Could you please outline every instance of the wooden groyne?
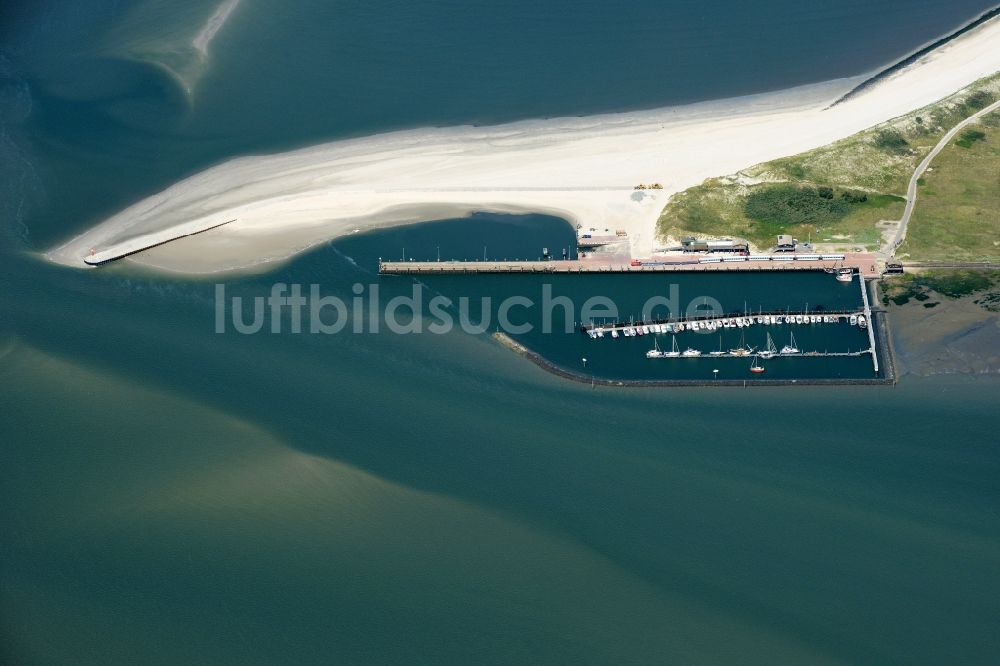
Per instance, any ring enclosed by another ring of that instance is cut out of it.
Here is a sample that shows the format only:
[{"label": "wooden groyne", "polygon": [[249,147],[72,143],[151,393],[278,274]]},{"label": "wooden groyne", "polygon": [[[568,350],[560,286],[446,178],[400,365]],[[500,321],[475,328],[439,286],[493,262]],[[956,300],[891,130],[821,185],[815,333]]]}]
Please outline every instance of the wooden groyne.
[{"label": "wooden groyne", "polygon": [[212,221],[197,223],[149,234],[125,241],[99,251],[95,248],[83,259],[86,264],[93,266],[99,266],[182,238],[206,232],[234,222],[235,218],[221,222]]}]

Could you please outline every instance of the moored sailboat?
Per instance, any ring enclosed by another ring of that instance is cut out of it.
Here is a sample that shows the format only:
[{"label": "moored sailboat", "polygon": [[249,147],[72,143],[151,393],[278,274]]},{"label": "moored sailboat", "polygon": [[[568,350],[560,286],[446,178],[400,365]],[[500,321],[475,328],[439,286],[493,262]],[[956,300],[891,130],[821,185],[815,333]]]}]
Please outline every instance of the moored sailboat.
[{"label": "moored sailboat", "polygon": [[744,357],[752,354],[754,350],[745,344],[745,333],[741,333],[740,343],[739,347],[730,350],[730,355],[740,357]]},{"label": "moored sailboat", "polygon": [[670,352],[663,352],[663,357],[674,358],[679,357],[681,354],[677,345],[676,336],[672,337],[672,348]]},{"label": "moored sailboat", "polygon": [[766,349],[761,351],[759,354],[760,357],[765,359],[770,358],[777,355],[777,349],[770,334],[771,333],[767,333]]},{"label": "moored sailboat", "polygon": [[790,333],[790,343],[782,348],[780,352],[781,355],[799,354],[800,352],[796,345],[797,345],[793,333]]},{"label": "moored sailboat", "polygon": [[713,356],[721,356],[727,354],[722,348],[722,336],[720,333],[719,340],[719,349],[708,352]]}]

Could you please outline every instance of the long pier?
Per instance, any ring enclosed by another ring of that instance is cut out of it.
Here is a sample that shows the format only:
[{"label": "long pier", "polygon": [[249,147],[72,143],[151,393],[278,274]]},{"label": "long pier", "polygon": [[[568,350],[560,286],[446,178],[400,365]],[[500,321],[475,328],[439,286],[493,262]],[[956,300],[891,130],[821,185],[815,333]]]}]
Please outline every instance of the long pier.
[{"label": "long pier", "polygon": [[612,273],[709,272],[771,272],[811,270],[833,271],[842,268],[854,268],[855,274],[867,279],[878,277],[880,273],[877,260],[868,253],[847,254],[841,255],[798,255],[712,256],[678,255],[639,260],[618,259],[610,260],[593,257],[571,260],[433,261],[379,261],[378,272],[385,275],[502,273],[507,274]]},{"label": "long pier", "polygon": [[137,237],[101,250],[92,249],[90,254],[82,258],[85,263],[92,266],[102,265],[185,237],[203,233],[234,222],[235,218],[221,222],[213,221],[204,221],[188,224],[178,227]]}]

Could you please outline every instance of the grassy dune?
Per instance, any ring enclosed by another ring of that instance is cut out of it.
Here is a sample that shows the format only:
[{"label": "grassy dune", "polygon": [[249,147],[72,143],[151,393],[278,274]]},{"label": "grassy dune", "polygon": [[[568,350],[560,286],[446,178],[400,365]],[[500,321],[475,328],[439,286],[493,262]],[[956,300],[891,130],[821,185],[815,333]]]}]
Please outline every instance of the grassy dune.
[{"label": "grassy dune", "polygon": [[994,112],[984,117],[983,121],[966,129],[936,157],[931,167],[918,182],[918,196],[915,211],[910,223],[906,240],[896,253],[899,257],[924,260],[1000,261],[1000,113]]},{"label": "grassy dune", "polygon": [[[842,248],[877,248],[881,237],[880,220],[898,220],[904,212],[906,184],[919,162],[952,126],[1000,97],[1000,74],[983,80],[935,104],[816,150],[759,164],[732,175],[710,179],[671,198],[657,222],[660,238],[688,235],[736,236],[745,238],[761,249],[773,245],[776,234],[785,233]],[[935,258],[983,254],[988,232],[981,233],[977,223],[993,205],[993,227],[995,232],[997,201],[988,197],[990,174],[993,178],[992,194],[997,195],[997,175],[1000,171],[1000,129],[977,127],[986,137],[960,135],[959,140],[970,144],[969,148],[948,148],[951,161],[927,180],[944,181],[943,174],[954,174],[956,181],[964,178],[959,168],[966,160],[982,182],[957,203],[974,207],[981,212],[968,214],[969,222]],[[943,211],[935,218],[930,213],[921,226],[920,209],[925,202],[922,190],[910,233],[919,225],[929,240],[909,251],[925,256],[943,230],[952,226],[944,222],[944,208],[956,202],[954,193],[959,185],[938,183],[938,205]]]}]

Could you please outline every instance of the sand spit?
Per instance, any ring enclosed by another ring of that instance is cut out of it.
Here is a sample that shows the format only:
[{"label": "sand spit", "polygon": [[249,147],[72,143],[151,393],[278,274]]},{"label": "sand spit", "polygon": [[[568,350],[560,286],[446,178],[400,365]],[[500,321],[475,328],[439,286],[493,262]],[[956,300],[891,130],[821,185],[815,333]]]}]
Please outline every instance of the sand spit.
[{"label": "sand spit", "polygon": [[[537,212],[559,215],[575,223],[623,229],[629,233],[633,257],[651,255],[655,242],[655,222],[668,197],[709,177],[734,172],[754,164],[818,147],[932,103],[1000,69],[1000,17],[986,21],[833,107],[829,105],[867,77],[829,82],[781,92],[642,112],[521,122],[484,128],[468,127],[411,130],[325,144],[281,154],[238,158],[201,172],[137,203],[47,254],[52,261],[84,268],[83,257],[140,235],[178,230],[210,220],[237,219],[233,224],[141,253],[128,259],[171,271],[205,273],[252,266],[280,260],[325,240],[363,229],[465,215],[474,211]],[[633,187],[639,183],[662,182],[662,191],[634,192]]]},{"label": "sand spit", "polygon": [[192,42],[192,46],[203,56],[207,56],[208,52],[208,47],[210,43],[240,2],[240,0],[224,0],[209,19]]}]

